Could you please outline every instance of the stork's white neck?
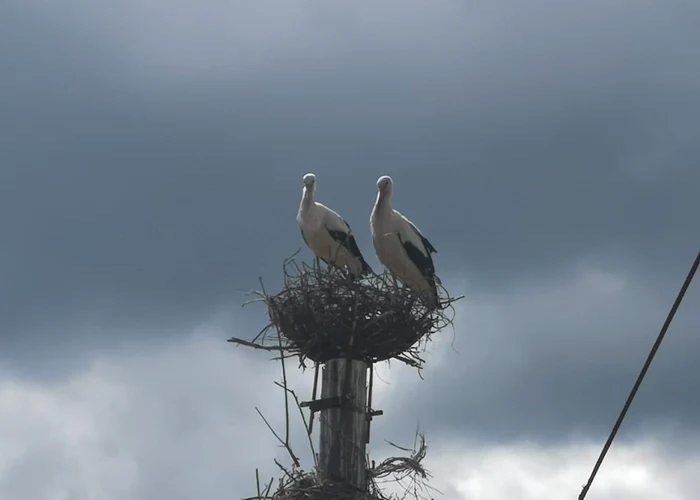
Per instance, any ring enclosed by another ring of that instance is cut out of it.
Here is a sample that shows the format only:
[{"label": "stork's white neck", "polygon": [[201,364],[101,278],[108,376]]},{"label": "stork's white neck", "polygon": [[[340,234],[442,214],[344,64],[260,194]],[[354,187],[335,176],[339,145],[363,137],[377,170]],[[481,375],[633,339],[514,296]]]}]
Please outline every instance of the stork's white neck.
[{"label": "stork's white neck", "polygon": [[310,188],[305,186],[303,190],[302,203],[303,208],[307,208],[313,204],[314,200],[314,188],[312,187]]},{"label": "stork's white neck", "polygon": [[377,195],[376,204],[377,210],[383,212],[391,210],[391,196],[390,192],[384,191],[379,191]]}]

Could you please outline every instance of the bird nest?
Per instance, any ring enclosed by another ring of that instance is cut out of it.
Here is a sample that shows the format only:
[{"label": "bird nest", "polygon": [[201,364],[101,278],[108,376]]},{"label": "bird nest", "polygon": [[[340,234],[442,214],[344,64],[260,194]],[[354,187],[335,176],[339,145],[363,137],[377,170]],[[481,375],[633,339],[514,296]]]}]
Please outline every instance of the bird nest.
[{"label": "bird nest", "polygon": [[[420,358],[421,349],[432,334],[451,324],[454,316],[453,302],[462,297],[452,298],[442,286],[438,285],[442,308],[432,308],[417,294],[407,287],[396,284],[388,275],[373,275],[354,280],[338,269],[298,264],[292,257],[284,262],[284,288],[275,295],[269,295],[264,291],[256,292],[268,308],[270,323],[252,343],[233,338],[229,340],[255,347],[268,346],[269,350],[278,349],[320,363],[336,358],[356,359],[371,363],[395,358],[412,366],[420,367],[424,361]],[[271,336],[267,333],[273,326],[278,335]]]},{"label": "bird nest", "polygon": [[[288,469],[276,462],[283,473],[276,491],[271,492],[273,481],[262,487],[258,481],[258,495],[244,500],[392,500],[405,499],[422,500],[429,497],[429,491],[439,492],[427,484],[431,474],[421,465],[427,453],[427,445],[423,434],[417,434],[418,440],[413,450],[399,447],[389,442],[393,446],[404,451],[411,451],[411,455],[387,458],[375,467],[368,469],[368,486],[366,492],[350,485],[325,478],[317,472],[306,472],[296,468]],[[388,495],[382,492],[381,486],[386,483],[394,483],[397,489],[403,492],[398,495]]]},{"label": "bird nest", "polygon": [[380,496],[375,495],[369,492],[364,492],[346,484],[329,480],[324,480],[318,474],[310,473],[294,479],[287,484],[281,484],[279,489],[271,498],[275,500],[382,500],[384,499]]}]

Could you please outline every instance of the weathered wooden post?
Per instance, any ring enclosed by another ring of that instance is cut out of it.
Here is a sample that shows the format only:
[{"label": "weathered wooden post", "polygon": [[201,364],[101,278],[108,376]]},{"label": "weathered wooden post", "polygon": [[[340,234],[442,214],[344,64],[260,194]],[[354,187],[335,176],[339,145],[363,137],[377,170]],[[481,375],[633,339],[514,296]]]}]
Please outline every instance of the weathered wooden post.
[{"label": "weathered wooden post", "polygon": [[364,361],[336,358],[325,363],[322,372],[320,420],[319,471],[331,479],[342,482],[363,490],[366,486],[366,438],[368,422],[367,413],[367,370],[368,366]]}]

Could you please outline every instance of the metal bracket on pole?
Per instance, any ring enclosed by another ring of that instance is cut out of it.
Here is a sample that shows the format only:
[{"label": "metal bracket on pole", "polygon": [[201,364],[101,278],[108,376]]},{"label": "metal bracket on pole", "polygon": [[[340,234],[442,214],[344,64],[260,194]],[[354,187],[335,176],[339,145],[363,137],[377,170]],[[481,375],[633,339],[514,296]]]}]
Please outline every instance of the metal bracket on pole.
[{"label": "metal bracket on pole", "polygon": [[300,405],[302,407],[308,407],[312,413],[323,410],[340,407],[343,403],[343,399],[339,396],[334,396],[336,397],[325,398],[309,401],[301,402]]},{"label": "metal bracket on pole", "polygon": [[373,363],[369,363],[369,379],[368,402],[366,416],[367,422],[365,443],[370,443],[370,432],[371,422],[374,416],[378,416],[383,415],[383,410],[372,410],[373,382]]}]

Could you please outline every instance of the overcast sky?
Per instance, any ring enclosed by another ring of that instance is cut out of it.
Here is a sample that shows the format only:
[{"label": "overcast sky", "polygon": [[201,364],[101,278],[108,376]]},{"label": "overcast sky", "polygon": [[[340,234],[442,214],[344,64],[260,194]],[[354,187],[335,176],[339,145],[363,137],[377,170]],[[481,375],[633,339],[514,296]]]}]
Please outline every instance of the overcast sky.
[{"label": "overcast sky", "polygon": [[[700,4],[686,0],[483,2],[392,0],[370,4],[309,1],[124,0],[120,2],[4,0],[0,5],[0,437],[0,497],[7,500],[237,499],[254,493],[254,468],[275,474],[272,458],[286,459],[253,409],[257,405],[280,424],[281,396],[273,384],[279,369],[265,356],[226,344],[228,336],[251,337],[267,322],[263,307],[239,307],[261,276],[269,290],[279,288],[281,261],[303,245],[295,222],[303,173],[316,172],[318,200],[337,210],[351,224],[369,264],[380,269],[369,239],[368,220],[380,174],[394,178],[394,205],[417,224],[437,249],[436,271],[453,294],[467,295],[457,308],[456,330],[444,330],[431,345],[424,379],[395,363],[378,365],[376,405],[386,413],[375,420],[370,452],[377,461],[390,452],[383,439],[409,444],[419,424],[431,445],[426,463],[446,499],[576,498],[697,252],[700,173]],[[699,369],[700,287],[691,287],[588,499],[694,499],[700,434]],[[293,375],[299,395],[310,396],[311,373]],[[306,443],[297,428],[300,453]]]}]

